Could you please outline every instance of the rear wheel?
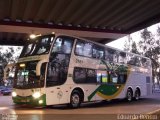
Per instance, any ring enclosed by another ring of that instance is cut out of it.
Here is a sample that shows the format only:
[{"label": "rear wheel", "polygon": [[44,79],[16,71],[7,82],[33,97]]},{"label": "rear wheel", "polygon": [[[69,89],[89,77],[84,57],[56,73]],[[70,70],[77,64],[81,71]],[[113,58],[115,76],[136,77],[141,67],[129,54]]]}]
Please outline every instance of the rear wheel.
[{"label": "rear wheel", "polygon": [[72,92],[70,99],[70,105],[72,108],[76,108],[80,107],[81,101],[81,99],[79,91],[76,90]]},{"label": "rear wheel", "polygon": [[128,88],[126,97],[128,101],[132,101],[133,97],[133,94],[131,89],[129,89]]},{"label": "rear wheel", "polygon": [[135,95],[135,100],[139,100],[140,98],[140,91],[137,89],[136,88]]}]

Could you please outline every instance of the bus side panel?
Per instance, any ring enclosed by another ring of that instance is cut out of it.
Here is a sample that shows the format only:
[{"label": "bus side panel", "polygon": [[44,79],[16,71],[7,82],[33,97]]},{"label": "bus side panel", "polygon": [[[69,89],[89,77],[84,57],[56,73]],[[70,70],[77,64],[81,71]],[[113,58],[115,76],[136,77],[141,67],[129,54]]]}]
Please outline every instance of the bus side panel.
[{"label": "bus side panel", "polygon": [[[117,99],[122,99],[126,97],[128,87],[129,88],[131,88],[133,92],[133,96],[134,98],[135,91],[137,87],[140,89],[141,95],[142,97],[148,95],[147,93],[148,93],[146,81],[146,74],[142,73],[144,74],[141,73],[131,72],[128,77],[128,78],[127,82],[126,82],[124,87],[120,93],[121,94],[119,94],[113,98],[111,99],[115,99],[119,98]],[[97,100],[103,100],[101,97],[97,96],[96,95]]]},{"label": "bus side panel", "polygon": [[84,92],[84,100],[85,102],[90,101],[95,101],[96,100],[96,96],[91,94],[96,90],[97,85],[95,84],[90,84],[86,85],[88,84],[84,85],[86,84],[82,85]]},{"label": "bus side panel", "polygon": [[54,87],[47,87],[46,90],[46,105],[50,105],[59,104],[60,102],[58,95],[57,97],[58,92],[58,88],[57,90],[58,86]]},{"label": "bus side panel", "polygon": [[131,72],[129,76],[126,84],[124,90],[123,95],[120,97],[126,96],[127,90],[130,86],[131,87],[133,91],[133,96],[134,96],[136,88],[138,87],[140,89],[141,95],[142,97],[147,95],[148,90],[147,89],[147,85],[146,80],[147,74],[143,73],[141,73]]},{"label": "bus side panel", "polygon": [[72,86],[70,85],[65,84],[63,85],[62,85],[58,87],[57,96],[60,102],[60,104],[69,103],[70,102],[70,98],[69,94],[71,90]]}]

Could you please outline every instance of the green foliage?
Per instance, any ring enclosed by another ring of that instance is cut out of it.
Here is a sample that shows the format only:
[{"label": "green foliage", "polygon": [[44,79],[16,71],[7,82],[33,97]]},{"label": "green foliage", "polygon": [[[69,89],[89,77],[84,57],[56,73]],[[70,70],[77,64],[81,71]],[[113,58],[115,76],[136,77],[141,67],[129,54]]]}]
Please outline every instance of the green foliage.
[{"label": "green foliage", "polygon": [[133,53],[140,54],[137,48],[136,42],[134,40],[131,46],[131,52]]},{"label": "green foliage", "polygon": [[13,47],[7,47],[5,51],[4,47],[0,47],[0,59],[1,65],[2,63],[4,67],[9,63],[15,63],[17,60],[19,56],[19,54],[16,54],[18,50],[19,52],[21,49],[21,47],[17,47],[16,49]]},{"label": "green foliage", "polygon": [[155,37],[151,32],[146,29],[144,29],[141,33],[142,40],[139,43],[140,46],[142,50],[142,55],[143,55],[150,58],[152,62],[152,70],[153,80],[156,80],[154,79],[159,77],[156,75],[160,74],[157,72],[157,70],[160,66],[159,59],[160,55],[159,57],[160,52],[159,43],[160,39],[156,39],[159,38],[160,38],[160,29],[158,26],[157,32],[157,36]]}]

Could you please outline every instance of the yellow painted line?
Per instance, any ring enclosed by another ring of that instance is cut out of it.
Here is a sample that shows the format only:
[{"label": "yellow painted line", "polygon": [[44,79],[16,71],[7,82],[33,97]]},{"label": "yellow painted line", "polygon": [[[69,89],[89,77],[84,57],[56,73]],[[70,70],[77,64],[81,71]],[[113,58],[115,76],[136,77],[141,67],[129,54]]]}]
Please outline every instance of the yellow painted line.
[{"label": "yellow painted line", "polygon": [[156,109],[158,110],[155,110],[151,112],[147,113],[148,114],[152,114],[156,113],[160,111],[160,109]]}]

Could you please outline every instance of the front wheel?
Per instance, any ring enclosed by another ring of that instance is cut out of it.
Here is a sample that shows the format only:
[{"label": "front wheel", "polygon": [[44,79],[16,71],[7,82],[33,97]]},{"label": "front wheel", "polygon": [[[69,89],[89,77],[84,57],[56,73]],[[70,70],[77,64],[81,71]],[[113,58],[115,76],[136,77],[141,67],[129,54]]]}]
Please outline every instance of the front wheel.
[{"label": "front wheel", "polygon": [[80,106],[81,102],[80,93],[77,91],[73,91],[70,98],[70,106],[73,108],[78,108]]}]

